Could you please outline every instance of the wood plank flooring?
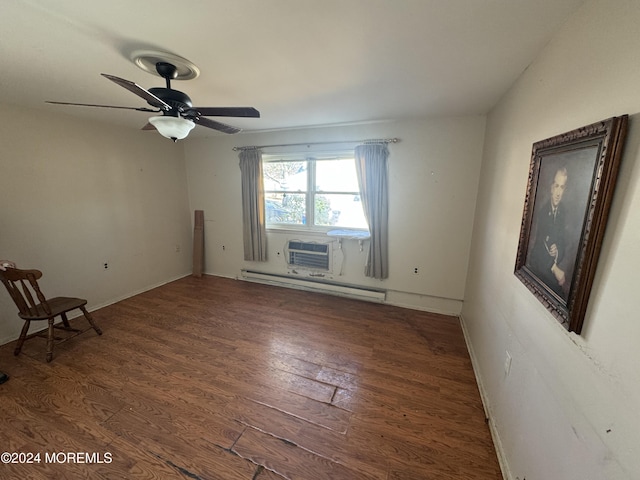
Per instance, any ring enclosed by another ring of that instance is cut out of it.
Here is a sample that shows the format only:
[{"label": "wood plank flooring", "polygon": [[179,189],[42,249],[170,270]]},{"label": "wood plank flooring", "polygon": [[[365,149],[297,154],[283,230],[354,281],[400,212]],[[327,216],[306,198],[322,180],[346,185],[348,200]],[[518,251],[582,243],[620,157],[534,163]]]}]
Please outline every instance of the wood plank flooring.
[{"label": "wood plank flooring", "polygon": [[0,464],[0,478],[59,479],[117,479],[327,480],[502,479],[459,323],[455,318],[336,297],[213,277],[185,278],[93,312],[93,316],[104,333],[100,338],[92,330],[55,348],[53,362],[45,363],[45,339],[35,338],[26,342],[21,355],[13,357],[13,343],[0,347],[0,369],[12,377],[0,387],[0,451],[40,454],[40,463]]}]

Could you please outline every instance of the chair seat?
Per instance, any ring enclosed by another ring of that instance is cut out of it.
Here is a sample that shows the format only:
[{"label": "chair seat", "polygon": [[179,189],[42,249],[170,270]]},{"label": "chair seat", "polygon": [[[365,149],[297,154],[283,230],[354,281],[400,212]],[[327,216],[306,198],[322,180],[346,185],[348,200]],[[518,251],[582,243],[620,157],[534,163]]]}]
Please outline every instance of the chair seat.
[{"label": "chair seat", "polygon": [[25,320],[43,320],[60,315],[62,313],[78,308],[87,304],[87,300],[79,298],[69,297],[56,297],[46,300],[51,310],[51,314],[47,314],[45,309],[41,303],[29,308],[27,313],[19,313],[20,317]]}]

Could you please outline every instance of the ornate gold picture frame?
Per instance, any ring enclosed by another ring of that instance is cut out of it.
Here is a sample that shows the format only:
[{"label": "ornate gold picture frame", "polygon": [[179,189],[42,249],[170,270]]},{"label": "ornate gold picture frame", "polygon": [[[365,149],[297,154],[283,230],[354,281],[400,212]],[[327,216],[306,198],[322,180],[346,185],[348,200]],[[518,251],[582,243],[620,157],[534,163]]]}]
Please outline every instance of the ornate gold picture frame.
[{"label": "ornate gold picture frame", "polygon": [[515,268],[515,274],[561,323],[568,330],[580,334],[593,281],[610,208],[627,128],[628,115],[612,118],[534,143],[533,147]]}]

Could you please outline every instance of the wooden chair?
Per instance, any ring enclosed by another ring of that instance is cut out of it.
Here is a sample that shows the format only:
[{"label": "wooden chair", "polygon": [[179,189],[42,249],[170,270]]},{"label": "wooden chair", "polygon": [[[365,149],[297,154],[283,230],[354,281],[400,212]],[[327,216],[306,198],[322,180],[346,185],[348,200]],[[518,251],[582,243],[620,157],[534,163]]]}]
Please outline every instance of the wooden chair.
[{"label": "wooden chair", "polygon": [[[25,322],[14,352],[15,356],[19,354],[25,341],[35,336],[45,336],[42,331],[27,336],[31,321],[42,320],[48,320],[46,361],[51,362],[53,355],[54,340],[58,340],[57,345],[92,328],[101,336],[102,332],[98,327],[85,307],[87,301],[79,298],[64,297],[46,298],[41,291],[37,282],[42,276],[42,272],[38,270],[23,270],[15,268],[8,268],[4,271],[0,270],[0,279],[5,286],[19,310],[19,315]],[[91,326],[83,330],[71,328],[66,313],[76,309],[80,309]],[[58,328],[75,333],[61,339],[54,337],[54,328]],[[57,315],[62,318],[62,326],[54,324],[54,319]]]}]

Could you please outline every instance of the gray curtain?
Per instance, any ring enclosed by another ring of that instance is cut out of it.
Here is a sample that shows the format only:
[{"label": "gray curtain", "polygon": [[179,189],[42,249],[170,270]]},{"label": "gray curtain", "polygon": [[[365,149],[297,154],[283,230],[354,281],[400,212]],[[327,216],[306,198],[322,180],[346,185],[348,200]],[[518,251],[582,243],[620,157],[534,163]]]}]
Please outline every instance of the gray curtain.
[{"label": "gray curtain", "polygon": [[362,203],[365,215],[368,222],[371,237],[367,263],[365,269],[365,275],[374,278],[383,279],[388,277],[388,200],[387,159],[389,154],[386,144],[366,144],[355,147],[355,161]]},{"label": "gray curtain", "polygon": [[266,227],[264,203],[264,193],[262,163],[262,151],[254,150],[242,150],[239,155],[241,174],[243,222],[244,259],[248,261],[267,261],[266,240]]}]

